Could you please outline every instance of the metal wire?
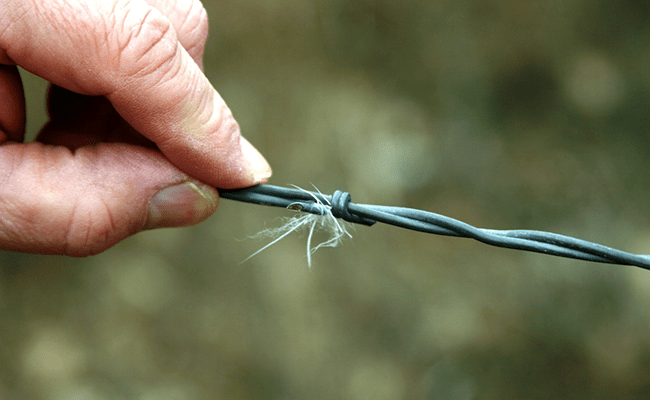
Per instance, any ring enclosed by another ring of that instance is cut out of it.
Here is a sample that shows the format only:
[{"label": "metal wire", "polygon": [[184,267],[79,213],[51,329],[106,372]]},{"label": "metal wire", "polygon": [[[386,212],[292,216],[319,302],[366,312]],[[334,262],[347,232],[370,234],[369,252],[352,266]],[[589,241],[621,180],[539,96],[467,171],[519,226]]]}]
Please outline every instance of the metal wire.
[{"label": "metal wire", "polygon": [[322,207],[319,207],[315,199],[331,205],[331,213],[337,218],[350,222],[372,226],[376,221],[404,228],[427,233],[450,236],[471,238],[494,246],[535,252],[562,257],[596,262],[634,266],[650,270],[650,255],[636,255],[595,243],[554,233],[529,230],[501,230],[481,229],[451,218],[431,212],[409,208],[351,203],[350,193],[337,191],[332,195],[324,195],[320,193],[268,185],[260,185],[243,189],[227,190],[219,189],[222,198],[263,205],[279,207],[316,214],[322,214]]}]

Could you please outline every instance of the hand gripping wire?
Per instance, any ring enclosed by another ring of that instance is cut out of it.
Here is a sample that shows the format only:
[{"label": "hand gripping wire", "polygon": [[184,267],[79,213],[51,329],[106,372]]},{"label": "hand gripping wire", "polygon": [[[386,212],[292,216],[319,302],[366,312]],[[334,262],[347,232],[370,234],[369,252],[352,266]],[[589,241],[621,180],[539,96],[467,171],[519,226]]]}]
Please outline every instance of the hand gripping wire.
[{"label": "hand gripping wire", "polygon": [[494,246],[527,251],[587,261],[634,266],[650,270],[650,255],[641,255],[633,254],[591,242],[555,233],[530,230],[503,230],[481,229],[449,217],[426,211],[400,207],[360,204],[352,203],[350,193],[337,191],[332,195],[325,195],[319,192],[312,192],[297,188],[293,189],[267,185],[259,185],[243,189],[219,190],[221,197],[228,199],[263,205],[287,208],[322,216],[325,208],[334,217],[348,222],[370,226],[377,222],[431,234],[470,238]]}]

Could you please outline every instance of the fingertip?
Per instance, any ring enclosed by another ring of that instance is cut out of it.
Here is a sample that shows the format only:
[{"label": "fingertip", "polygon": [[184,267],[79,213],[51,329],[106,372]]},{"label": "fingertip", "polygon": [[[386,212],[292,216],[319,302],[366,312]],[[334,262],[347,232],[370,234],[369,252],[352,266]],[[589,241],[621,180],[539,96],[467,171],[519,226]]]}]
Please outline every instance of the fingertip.
[{"label": "fingertip", "polygon": [[240,144],[241,142],[242,153],[247,166],[248,174],[252,184],[255,185],[264,183],[268,181],[272,174],[272,170],[270,165],[260,152],[245,138],[241,137]]},{"label": "fingertip", "polygon": [[209,217],[215,212],[218,202],[218,194],[215,189],[199,182],[188,181],[183,183],[170,186],[163,189],[154,194],[149,201],[147,222],[146,223],[144,229],[149,229],[169,227],[178,227],[195,225],[203,221]]}]

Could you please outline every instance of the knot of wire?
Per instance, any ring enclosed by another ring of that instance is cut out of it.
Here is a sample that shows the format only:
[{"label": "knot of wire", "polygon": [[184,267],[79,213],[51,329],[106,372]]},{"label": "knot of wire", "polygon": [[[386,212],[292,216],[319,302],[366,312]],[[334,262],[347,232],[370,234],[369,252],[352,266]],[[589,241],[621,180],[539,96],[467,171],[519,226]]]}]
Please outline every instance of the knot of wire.
[{"label": "knot of wire", "polygon": [[595,262],[635,266],[650,270],[650,255],[637,255],[588,241],[550,232],[530,230],[495,230],[478,228],[458,220],[428,211],[401,207],[361,204],[352,203],[350,193],[337,191],[332,195],[325,195],[318,192],[267,185],[259,185],[243,189],[219,190],[221,197],[233,200],[269,206],[281,207],[318,215],[328,213],[332,216],[353,223],[370,226],[378,222],[421,232],[447,236],[470,238],[494,246],[540,253],[555,256]]}]

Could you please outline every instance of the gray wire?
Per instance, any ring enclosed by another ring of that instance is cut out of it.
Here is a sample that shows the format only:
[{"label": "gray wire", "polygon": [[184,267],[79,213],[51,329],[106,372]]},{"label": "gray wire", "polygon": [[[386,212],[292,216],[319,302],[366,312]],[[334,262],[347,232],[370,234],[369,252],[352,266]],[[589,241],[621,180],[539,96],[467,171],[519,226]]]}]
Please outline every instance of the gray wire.
[{"label": "gray wire", "polygon": [[218,189],[222,198],[263,205],[287,208],[314,214],[322,214],[322,208],[317,205],[314,196],[324,203],[331,205],[331,211],[334,216],[349,222],[370,226],[377,222],[422,232],[441,235],[470,238],[495,246],[541,253],[551,255],[595,262],[635,266],[650,270],[650,255],[636,255],[595,243],[563,235],[548,232],[529,230],[495,230],[478,228],[452,218],[426,211],[408,208],[352,203],[350,193],[337,191],[332,195],[324,195],[320,193],[268,185],[259,185],[250,188],[228,190]]}]

